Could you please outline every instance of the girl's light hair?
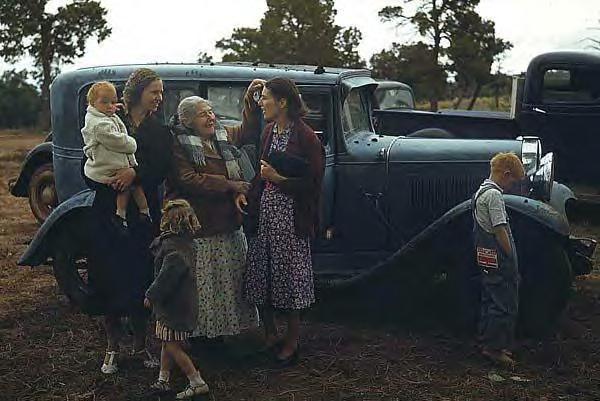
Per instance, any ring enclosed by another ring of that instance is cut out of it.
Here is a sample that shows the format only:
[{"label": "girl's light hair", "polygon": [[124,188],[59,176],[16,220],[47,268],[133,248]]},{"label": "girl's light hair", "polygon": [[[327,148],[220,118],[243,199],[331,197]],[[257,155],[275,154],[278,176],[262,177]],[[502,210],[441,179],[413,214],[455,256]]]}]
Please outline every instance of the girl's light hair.
[{"label": "girl's light hair", "polygon": [[101,90],[108,89],[112,89],[116,91],[116,90],[113,84],[107,81],[101,81],[94,83],[90,88],[87,93],[86,99],[89,105],[92,105],[97,99],[98,95]]},{"label": "girl's light hair", "polygon": [[516,177],[521,177],[525,176],[525,172],[524,167],[520,159],[515,153],[511,152],[502,152],[497,154],[491,159],[490,164],[491,169],[492,173],[497,174],[502,174],[506,171],[510,172]]},{"label": "girl's light hair", "polygon": [[160,225],[161,232],[170,232],[179,235],[194,235],[200,228],[200,224],[193,210],[188,202],[182,199],[177,199],[167,202],[162,211],[162,215]]}]

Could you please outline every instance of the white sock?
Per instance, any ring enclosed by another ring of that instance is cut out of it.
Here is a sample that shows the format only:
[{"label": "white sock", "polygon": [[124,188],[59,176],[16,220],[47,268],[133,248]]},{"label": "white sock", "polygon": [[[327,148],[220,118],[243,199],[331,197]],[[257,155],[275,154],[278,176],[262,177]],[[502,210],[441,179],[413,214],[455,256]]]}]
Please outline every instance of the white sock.
[{"label": "white sock", "polygon": [[161,381],[165,382],[169,382],[170,378],[170,371],[168,371],[160,370],[158,380]]},{"label": "white sock", "polygon": [[205,384],[205,382],[201,376],[199,371],[196,371],[195,373],[189,376],[188,377],[190,384],[193,387],[201,386]]},{"label": "white sock", "polygon": [[123,210],[117,209],[116,214],[123,219],[126,219],[126,210]]},{"label": "white sock", "polygon": [[150,216],[150,213],[149,208],[144,208],[146,209],[140,209],[140,213],[143,214],[148,215],[146,216]]}]

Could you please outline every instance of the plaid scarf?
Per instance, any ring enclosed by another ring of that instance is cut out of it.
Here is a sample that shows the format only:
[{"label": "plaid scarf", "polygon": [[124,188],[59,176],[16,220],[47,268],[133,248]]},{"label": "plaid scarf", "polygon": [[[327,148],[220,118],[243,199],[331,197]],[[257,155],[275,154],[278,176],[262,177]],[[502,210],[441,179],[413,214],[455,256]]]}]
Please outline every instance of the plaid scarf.
[{"label": "plaid scarf", "polygon": [[[190,129],[184,126],[178,122],[175,115],[171,120],[172,131],[175,137],[183,149],[188,159],[197,167],[204,167],[206,163],[203,140],[199,137]],[[239,150],[234,146],[228,142],[226,130],[218,120],[215,123],[215,137],[209,140],[215,145],[216,150],[222,157],[225,162],[228,178],[231,180],[243,180],[242,172],[238,162],[238,159],[241,155]]]}]

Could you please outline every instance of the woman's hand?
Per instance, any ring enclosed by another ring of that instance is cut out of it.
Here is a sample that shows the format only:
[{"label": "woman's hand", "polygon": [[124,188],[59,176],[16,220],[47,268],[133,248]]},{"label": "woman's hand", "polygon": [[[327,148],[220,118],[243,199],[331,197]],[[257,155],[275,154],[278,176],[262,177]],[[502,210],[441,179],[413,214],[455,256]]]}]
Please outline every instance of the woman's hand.
[{"label": "woman's hand", "polygon": [[[254,79],[250,84],[247,90],[246,95],[252,97],[250,98],[254,98],[254,95],[257,92],[261,92],[266,82],[265,80],[261,79]],[[256,98],[255,101],[256,102],[257,102]]]},{"label": "woman's hand", "polygon": [[151,309],[152,307],[151,302],[147,297],[145,298],[144,299],[144,307],[148,309]]},{"label": "woman's hand", "polygon": [[250,188],[250,183],[243,181],[229,181],[230,189],[233,192],[239,194],[246,194]]},{"label": "woman's hand", "polygon": [[132,168],[125,168],[119,170],[113,175],[112,180],[108,183],[112,188],[118,191],[123,191],[129,187],[133,182],[135,178],[136,174],[135,170]]},{"label": "woman's hand", "polygon": [[235,197],[234,202],[237,209],[241,214],[247,215],[247,213],[244,209],[248,204],[247,200],[246,195],[242,193],[238,193]]},{"label": "woman's hand", "polygon": [[261,166],[261,177],[266,180],[270,181],[276,184],[278,184],[282,182],[282,181],[286,179],[278,173],[269,163],[264,160],[260,160]]}]

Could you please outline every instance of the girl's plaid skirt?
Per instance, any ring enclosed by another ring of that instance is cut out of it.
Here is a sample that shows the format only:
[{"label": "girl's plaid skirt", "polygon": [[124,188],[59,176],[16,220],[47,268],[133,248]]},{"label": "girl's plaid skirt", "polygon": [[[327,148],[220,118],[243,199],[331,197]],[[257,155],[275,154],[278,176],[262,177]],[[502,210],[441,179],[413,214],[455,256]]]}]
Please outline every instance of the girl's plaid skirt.
[{"label": "girl's plaid skirt", "polygon": [[190,336],[192,332],[174,330],[164,325],[164,324],[157,320],[156,323],[156,329],[155,333],[157,338],[163,341],[182,341],[187,340]]}]

